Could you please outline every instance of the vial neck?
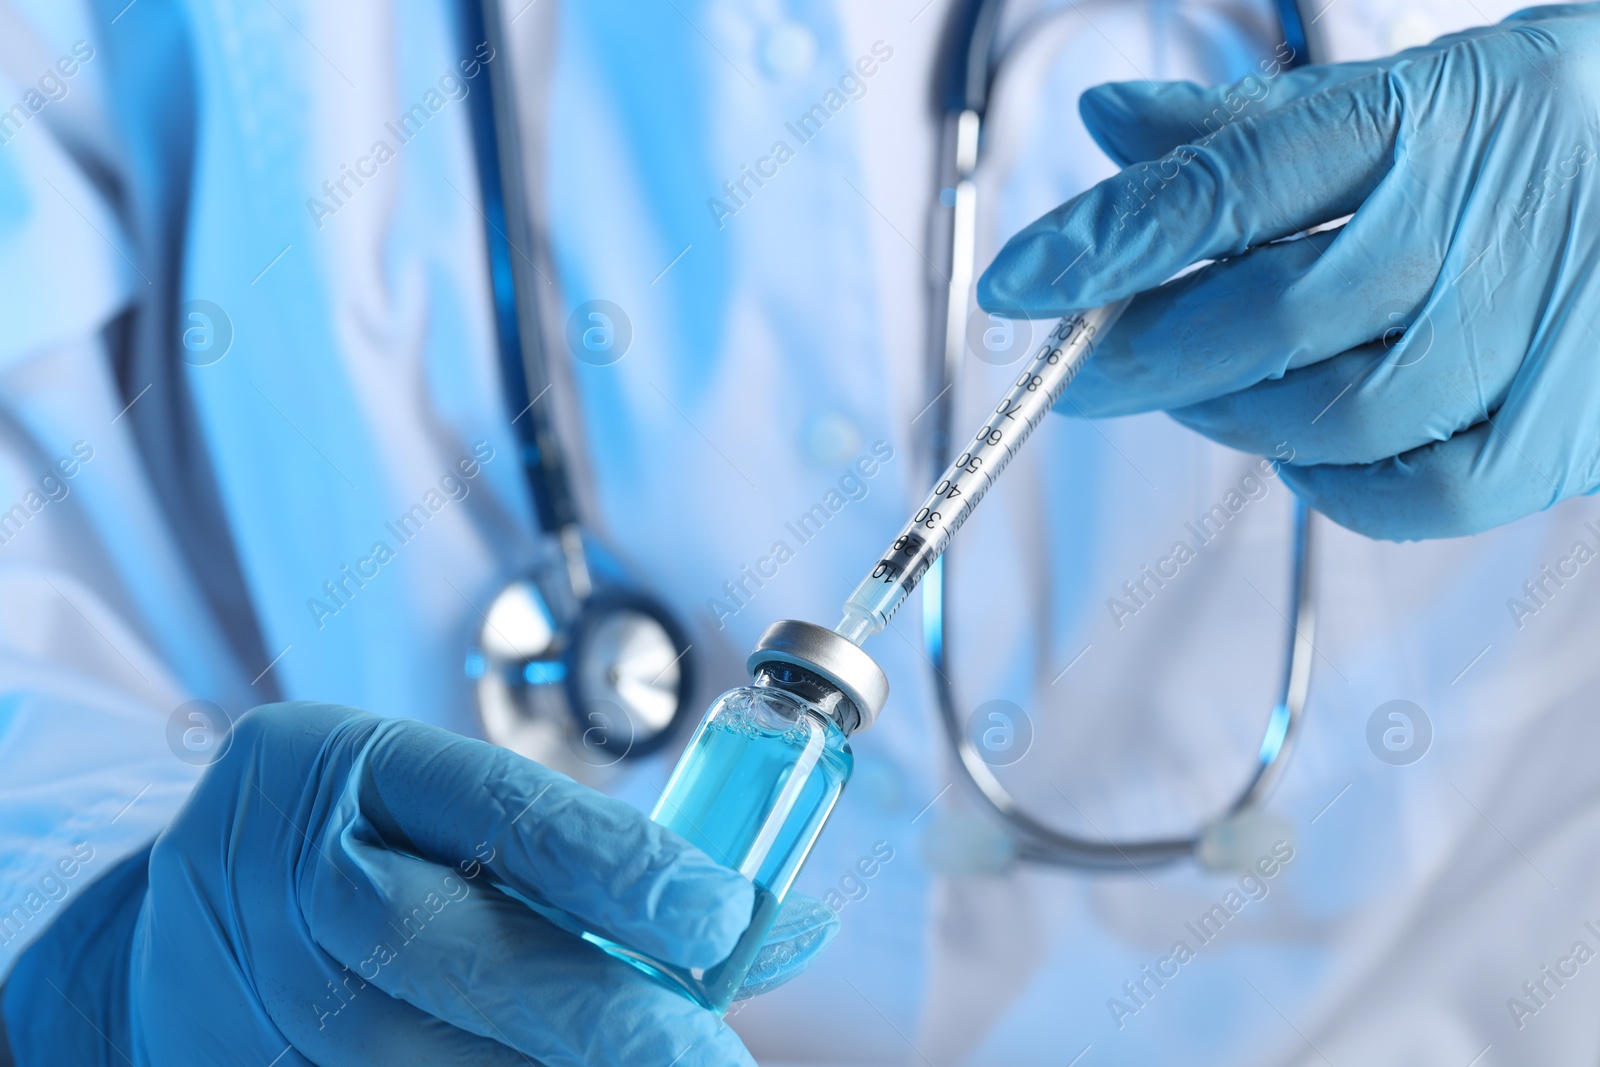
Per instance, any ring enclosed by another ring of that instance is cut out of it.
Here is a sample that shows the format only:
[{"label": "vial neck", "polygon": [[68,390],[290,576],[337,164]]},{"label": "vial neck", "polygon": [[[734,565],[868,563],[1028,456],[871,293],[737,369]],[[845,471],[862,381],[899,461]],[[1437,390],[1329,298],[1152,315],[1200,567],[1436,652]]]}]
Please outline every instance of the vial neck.
[{"label": "vial neck", "polygon": [[802,699],[814,707],[848,737],[860,724],[860,714],[854,703],[833,683],[813,672],[791,664],[767,663],[758,668],[754,681],[755,686],[781,689]]}]

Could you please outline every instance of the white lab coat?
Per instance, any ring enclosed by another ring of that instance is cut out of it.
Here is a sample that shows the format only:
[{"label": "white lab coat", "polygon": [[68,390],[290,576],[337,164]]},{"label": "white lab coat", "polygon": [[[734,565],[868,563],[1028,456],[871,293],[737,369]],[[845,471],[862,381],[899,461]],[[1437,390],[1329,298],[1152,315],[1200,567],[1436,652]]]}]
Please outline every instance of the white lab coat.
[{"label": "white lab coat", "polygon": [[[476,731],[461,660],[489,597],[536,553],[530,511],[494,369],[465,105],[440,88],[474,49],[452,35],[445,5],[190,4],[180,26],[16,0],[0,10],[6,102],[82,39],[96,53],[0,151],[5,321],[27,324],[0,339],[0,509],[82,440],[94,456],[0,548],[0,912],[22,903],[25,918],[0,948],[3,969],[91,877],[148,840],[180,804],[197,771],[172,753],[170,720],[186,700],[210,700],[235,713],[275,696],[337,700]],[[1584,940],[1600,825],[1586,708],[1595,633],[1584,568],[1533,616],[1514,620],[1506,602],[1570,552],[1600,510],[1584,499],[1469,541],[1378,545],[1319,522],[1317,661],[1304,737],[1271,806],[1293,829],[1293,857],[1241,898],[1238,880],[1185,867],[1112,877],[1024,869],[1002,876],[925,857],[971,810],[939,740],[913,603],[873,648],[895,689],[879,725],[854,741],[859,771],[798,887],[841,902],[842,934],[810,973],[731,1018],[762,1063],[1201,1064],[1592,1062],[1600,1048],[1585,967],[1519,1021],[1506,1004]],[[690,625],[705,697],[742,679],[742,654],[772,618],[827,621],[923,488],[924,354],[936,133],[927,104],[945,1],[866,5],[753,2],[547,3],[514,23],[550,337],[589,299],[620,304],[634,328],[629,354],[610,367],[563,360],[557,414],[582,463],[581,491],[591,524]],[[1184,831],[1237,787],[1255,750],[1277,679],[1287,574],[1287,494],[1275,481],[1134,615],[1108,606],[1253,464],[1150,415],[1101,423],[1049,422],[963,534],[951,560],[953,673],[964,707],[1010,699],[1034,733],[1028,754],[1002,773],[1040,816],[1089,835]],[[1277,44],[1271,12],[1253,3],[1082,3],[1058,13],[1017,0],[986,153],[981,258],[1026,221],[1111,170],[1080,128],[1074,98],[1089,83],[1145,75],[1219,80],[1249,72]],[[1345,0],[1307,15],[1328,57],[1373,56],[1503,12],[1441,2],[1396,12]],[[363,584],[325,593],[475,446],[495,458]],[[1426,710],[1435,739],[1420,763],[1390,767],[1368,750],[1367,717],[1397,697]],[[175,325],[158,310],[193,299],[222,307],[233,334],[227,355],[204,367],[172,359]],[[788,529],[881,440],[894,456],[803,545]],[[875,70],[820,129],[790,130],[864,56]],[[961,428],[981,413],[1007,373],[975,362],[960,388]],[[432,116],[382,163],[361,163],[397,116],[422,100]],[[608,784],[647,807],[670,766],[660,757]],[[160,85],[115,62],[131,46],[167,57]],[[44,883],[59,856],[92,847],[77,881]],[[793,551],[772,576],[730,595],[746,566],[769,573],[779,540]],[[1231,917],[1205,944],[1188,929],[1219,903]]]}]

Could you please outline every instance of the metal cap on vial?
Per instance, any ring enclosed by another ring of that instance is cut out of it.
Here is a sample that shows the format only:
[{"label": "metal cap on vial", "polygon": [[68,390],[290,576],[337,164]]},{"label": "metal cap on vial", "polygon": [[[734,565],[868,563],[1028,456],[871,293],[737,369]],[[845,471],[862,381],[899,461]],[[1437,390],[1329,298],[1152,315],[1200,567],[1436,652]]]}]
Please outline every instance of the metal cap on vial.
[{"label": "metal cap on vial", "polygon": [[834,631],[815,624],[794,620],[773,622],[761,636],[746,663],[752,673],[765,664],[788,664],[812,672],[836,686],[855,705],[860,717],[857,731],[871,727],[887,700],[890,687],[885,674],[873,659],[858,646]]}]

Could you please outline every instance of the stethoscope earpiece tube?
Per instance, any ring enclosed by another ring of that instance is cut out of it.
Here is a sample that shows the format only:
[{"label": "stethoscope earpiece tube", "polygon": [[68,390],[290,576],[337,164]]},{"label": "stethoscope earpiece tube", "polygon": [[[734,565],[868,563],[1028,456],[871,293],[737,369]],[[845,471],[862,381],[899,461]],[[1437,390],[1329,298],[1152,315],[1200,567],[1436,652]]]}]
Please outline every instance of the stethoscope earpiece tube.
[{"label": "stethoscope earpiece tube", "polygon": [[661,602],[616,581],[597,587],[572,491],[568,464],[552,416],[553,368],[542,329],[529,184],[525,179],[514,70],[499,0],[462,0],[462,33],[469,49],[487,43],[490,55],[481,65],[489,83],[468,93],[500,376],[538,524],[554,547],[527,574],[510,582],[490,604],[475,648],[467,656],[467,673],[476,685],[480,713],[488,739],[590,782],[615,763],[661,749],[681,730],[693,683],[691,647],[681,626]]},{"label": "stethoscope earpiece tube", "polygon": [[482,66],[488,80],[487,90],[468,94],[479,182],[503,387],[541,528],[553,534],[577,525],[578,520],[561,445],[547,406],[538,403],[553,381],[542,328],[534,264],[530,258],[536,247],[521,153],[503,148],[522,145],[513,66],[503,30],[499,0],[464,0],[463,27],[469,47],[487,41],[493,57]]},{"label": "stethoscope earpiece tube", "polygon": [[986,111],[991,79],[990,58],[1004,0],[968,0],[949,19],[940,45],[942,78],[937,79],[935,104],[941,115],[953,115],[970,110],[981,117]]},{"label": "stethoscope earpiece tube", "polygon": [[1284,43],[1291,49],[1292,57],[1285,65],[1292,68],[1310,62],[1308,37],[1303,19],[1296,0],[1275,0],[1284,37]]}]

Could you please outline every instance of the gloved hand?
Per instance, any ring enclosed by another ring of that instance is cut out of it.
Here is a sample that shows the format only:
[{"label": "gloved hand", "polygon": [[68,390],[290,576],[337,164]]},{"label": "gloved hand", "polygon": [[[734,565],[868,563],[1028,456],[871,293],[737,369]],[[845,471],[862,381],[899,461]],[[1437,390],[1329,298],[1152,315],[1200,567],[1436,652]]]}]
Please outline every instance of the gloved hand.
[{"label": "gloved hand", "polygon": [[[1134,82],[1101,86],[1084,94],[1079,107],[1096,140],[1122,164],[1145,159],[1037,220],[1010,241],[979,282],[980,303],[990,311],[1045,317],[1141,293],[1066,394],[1062,410],[1096,417],[1159,409],[1222,443],[1261,455],[1294,455],[1282,476],[1298,493],[1337,522],[1378,538],[1407,539],[1462,535],[1505,523],[1600,485],[1600,132],[1600,4],[1541,7],[1380,61],[1278,72],[1270,59],[1259,76],[1210,91],[1188,83]],[[1303,233],[1353,214],[1337,232]],[[1181,269],[1208,258],[1218,261],[1172,281]]]},{"label": "gloved hand", "polygon": [[[497,882],[652,954],[684,966],[708,966],[727,956],[752,916],[752,885],[630,807],[504,750],[417,723],[322,704],[258,708],[238,721],[229,751],[211,768],[144,862],[127,862],[87,890],[25,955],[6,984],[5,1013],[19,1067],[47,1064],[283,1067],[365,1065],[626,1065],[630,1067],[754,1064],[738,1039],[716,1016],[551,923],[492,885]],[[819,904],[808,921],[786,916],[788,974],[798,971],[832,934],[836,919]]]}]

